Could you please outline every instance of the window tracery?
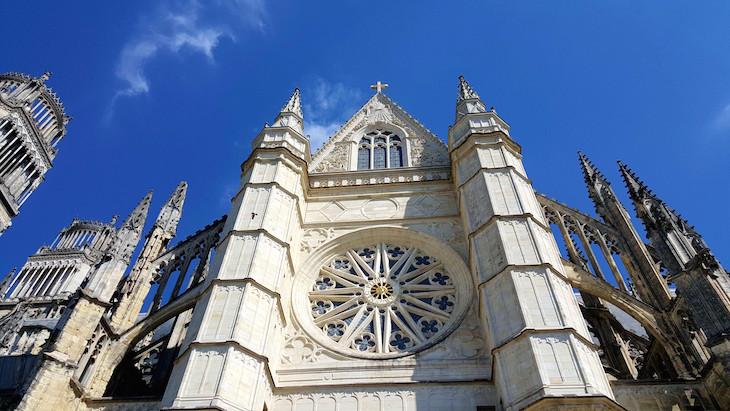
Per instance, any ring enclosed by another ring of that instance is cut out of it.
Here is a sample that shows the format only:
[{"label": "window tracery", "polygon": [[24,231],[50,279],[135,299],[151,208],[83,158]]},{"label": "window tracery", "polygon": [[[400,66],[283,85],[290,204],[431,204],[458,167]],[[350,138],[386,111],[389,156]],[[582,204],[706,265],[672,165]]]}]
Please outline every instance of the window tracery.
[{"label": "window tracery", "polygon": [[381,129],[377,129],[368,133],[360,139],[358,150],[358,157],[357,170],[367,170],[403,167],[403,159],[402,140],[398,135],[390,131]]},{"label": "window tracery", "polygon": [[309,316],[323,337],[336,347],[358,355],[384,355],[389,356],[414,352],[431,344],[448,331],[455,319],[458,294],[452,275],[440,261],[415,247],[381,242],[366,247],[349,249],[328,260],[321,268],[308,293]]}]

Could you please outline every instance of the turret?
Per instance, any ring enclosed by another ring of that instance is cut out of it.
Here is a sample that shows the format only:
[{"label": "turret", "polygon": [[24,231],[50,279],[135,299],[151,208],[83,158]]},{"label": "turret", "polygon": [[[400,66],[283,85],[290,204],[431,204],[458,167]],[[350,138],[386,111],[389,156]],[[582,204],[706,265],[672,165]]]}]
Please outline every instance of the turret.
[{"label": "turret", "polygon": [[[272,126],[265,126],[253,142],[253,152],[241,166],[242,176],[240,189],[232,200],[231,209],[205,278],[201,295],[193,309],[185,340],[189,344],[176,359],[161,405],[170,409],[219,407],[221,403],[232,409],[264,409],[273,388],[261,371],[275,369],[279,347],[283,345],[282,320],[286,318],[286,300],[281,301],[291,287],[290,281],[296,268],[288,263],[299,261],[301,217],[306,206],[304,193],[308,161],[310,157],[309,141],[302,135],[302,113],[298,88],[280,111]],[[241,359],[241,363],[258,364],[254,367],[219,367],[213,363],[200,375],[199,359],[211,350],[219,350]],[[168,277],[163,275],[150,309],[153,313],[160,306]],[[245,385],[257,380],[257,387],[244,396],[225,387]],[[228,333],[209,332],[229,319],[231,325]],[[210,390],[194,383],[196,373],[211,384]]]},{"label": "turret", "polygon": [[[509,135],[509,127],[493,110],[487,111],[485,105],[464,78],[460,76],[459,81],[455,123],[449,131],[449,148],[462,221],[469,247],[472,276],[477,282],[480,298],[475,302],[482,322],[488,329],[488,348],[493,354],[495,388],[504,409],[542,408],[557,402],[553,397],[563,397],[558,400],[564,407],[579,406],[578,396],[604,396],[607,410],[619,408],[611,400],[612,392],[593,347],[586,344],[590,336],[573,294],[562,290],[570,290],[555,240],[547,225],[531,184],[522,165],[521,149]],[[570,364],[569,373],[575,375],[568,390],[561,380],[544,373],[533,373],[529,376],[512,365],[514,361],[533,364],[541,369],[558,369],[558,364]],[[531,311],[552,312],[551,319],[525,314]],[[558,340],[566,349],[560,352],[555,349]],[[504,325],[504,318],[509,318],[515,325]],[[491,303],[498,300],[511,302],[507,305]],[[532,284],[529,292],[522,284]],[[579,351],[587,355],[576,356]]]}]

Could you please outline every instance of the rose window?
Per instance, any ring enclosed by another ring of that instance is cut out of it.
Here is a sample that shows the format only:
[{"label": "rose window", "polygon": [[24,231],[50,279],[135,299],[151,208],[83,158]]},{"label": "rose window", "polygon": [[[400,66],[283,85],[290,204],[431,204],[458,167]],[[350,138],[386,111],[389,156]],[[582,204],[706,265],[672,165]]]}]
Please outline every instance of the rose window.
[{"label": "rose window", "polygon": [[366,247],[349,249],[327,260],[321,268],[307,295],[312,321],[330,347],[365,357],[396,356],[408,354],[431,345],[447,333],[454,325],[459,294],[463,287],[463,280],[458,284],[441,261],[415,247],[384,243],[380,243]]}]

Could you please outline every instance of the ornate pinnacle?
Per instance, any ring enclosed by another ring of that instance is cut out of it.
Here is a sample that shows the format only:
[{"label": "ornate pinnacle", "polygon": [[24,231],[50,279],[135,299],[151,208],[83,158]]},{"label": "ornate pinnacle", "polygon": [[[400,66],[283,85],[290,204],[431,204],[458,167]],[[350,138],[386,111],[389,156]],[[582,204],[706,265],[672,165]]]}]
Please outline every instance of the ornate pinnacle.
[{"label": "ornate pinnacle", "polygon": [[303,118],[303,115],[301,107],[300,92],[299,88],[295,88],[294,92],[285,106],[282,108],[281,113],[288,112],[293,113],[297,115],[301,118]]},{"label": "ornate pinnacle", "polygon": [[636,202],[640,202],[647,198],[655,198],[652,192],[646,186],[629,168],[619,161],[618,160],[619,167],[632,201]]},{"label": "ornate pinnacle", "polygon": [[618,201],[610,187],[610,183],[584,154],[579,151],[578,153],[582,169],[589,194],[589,197],[593,200],[597,213],[606,221],[606,201]]},{"label": "ornate pinnacle", "polygon": [[611,185],[594,165],[582,152],[578,151],[579,158],[584,175],[586,183],[589,187],[593,186],[596,181],[599,180],[606,185]]},{"label": "ornate pinnacle", "polygon": [[45,71],[43,75],[41,76],[40,76],[39,80],[42,82],[44,82],[48,80],[52,74],[52,72],[50,71]]},{"label": "ornate pinnacle", "polygon": [[138,204],[129,216],[118,230],[114,242],[107,253],[114,258],[118,258],[128,263],[141,236],[142,231],[148,212],[153,192],[151,189],[144,198]]},{"label": "ornate pinnacle", "polygon": [[155,223],[155,226],[159,227],[172,237],[176,234],[176,229],[180,219],[188,185],[185,181],[181,181],[168,200],[162,208]]},{"label": "ornate pinnacle", "polygon": [[478,95],[471,87],[468,83],[463,76],[459,76],[459,82],[457,100],[457,105],[463,101],[469,99],[481,99]]},{"label": "ornate pinnacle", "polygon": [[140,201],[133,211],[125,221],[120,229],[120,231],[126,228],[129,229],[137,229],[141,230],[142,226],[143,226],[147,216],[153,193],[153,190],[149,190],[145,197]]}]

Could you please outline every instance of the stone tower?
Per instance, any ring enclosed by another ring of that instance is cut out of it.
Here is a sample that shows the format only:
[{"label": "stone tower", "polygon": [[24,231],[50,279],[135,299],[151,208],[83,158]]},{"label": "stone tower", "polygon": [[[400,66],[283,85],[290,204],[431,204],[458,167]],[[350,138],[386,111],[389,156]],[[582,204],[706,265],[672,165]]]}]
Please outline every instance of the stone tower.
[{"label": "stone tower", "polygon": [[56,147],[66,134],[66,125],[71,118],[66,115],[58,96],[45,84],[51,73],[47,72],[40,77],[36,78],[20,73],[6,73],[0,75],[0,235],[11,225],[11,221],[18,213],[21,206],[44,179],[44,175],[51,167],[57,151]]}]

